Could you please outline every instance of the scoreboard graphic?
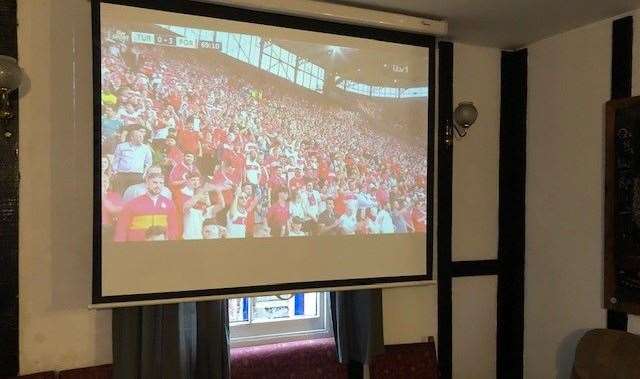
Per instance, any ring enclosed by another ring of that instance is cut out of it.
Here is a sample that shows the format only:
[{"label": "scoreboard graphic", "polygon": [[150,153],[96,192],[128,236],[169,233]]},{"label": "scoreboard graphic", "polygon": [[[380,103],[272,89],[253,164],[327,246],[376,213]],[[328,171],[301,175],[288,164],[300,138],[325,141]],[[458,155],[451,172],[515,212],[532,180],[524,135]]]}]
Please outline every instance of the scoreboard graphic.
[{"label": "scoreboard graphic", "polygon": [[166,35],[144,32],[131,32],[127,39],[134,43],[141,44],[165,46],[169,46],[181,48],[200,49],[205,49],[220,50],[222,45],[218,42],[200,40],[193,38],[184,37],[172,35]]}]

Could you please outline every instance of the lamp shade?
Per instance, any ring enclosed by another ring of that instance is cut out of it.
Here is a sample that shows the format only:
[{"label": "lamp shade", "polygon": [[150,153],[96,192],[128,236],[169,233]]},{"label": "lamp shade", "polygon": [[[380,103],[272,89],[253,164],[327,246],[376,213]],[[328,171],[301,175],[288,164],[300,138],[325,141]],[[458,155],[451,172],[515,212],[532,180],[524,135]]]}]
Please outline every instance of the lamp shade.
[{"label": "lamp shade", "polygon": [[478,112],[475,106],[472,102],[461,102],[455,109],[453,117],[456,124],[461,127],[467,128],[471,126],[476,120],[478,116]]},{"label": "lamp shade", "polygon": [[0,55],[0,89],[6,89],[10,91],[17,89],[20,85],[22,78],[23,74],[21,69],[18,65],[16,59],[12,57]]}]

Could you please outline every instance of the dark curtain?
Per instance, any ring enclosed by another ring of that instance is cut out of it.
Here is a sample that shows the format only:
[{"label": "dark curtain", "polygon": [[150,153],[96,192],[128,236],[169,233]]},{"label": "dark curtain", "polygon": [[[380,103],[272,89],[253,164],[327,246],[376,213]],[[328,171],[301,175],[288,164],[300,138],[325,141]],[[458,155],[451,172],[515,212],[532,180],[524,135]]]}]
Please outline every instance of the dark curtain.
[{"label": "dark curtain", "polygon": [[148,306],[113,309],[113,367],[115,379],[227,379],[230,375],[229,348],[229,329],[227,300],[205,302]]},{"label": "dark curtain", "polygon": [[341,363],[349,363],[351,369],[369,363],[373,357],[384,352],[382,305],[382,293],[380,289],[331,292],[331,310],[334,336],[336,343],[338,358]]}]

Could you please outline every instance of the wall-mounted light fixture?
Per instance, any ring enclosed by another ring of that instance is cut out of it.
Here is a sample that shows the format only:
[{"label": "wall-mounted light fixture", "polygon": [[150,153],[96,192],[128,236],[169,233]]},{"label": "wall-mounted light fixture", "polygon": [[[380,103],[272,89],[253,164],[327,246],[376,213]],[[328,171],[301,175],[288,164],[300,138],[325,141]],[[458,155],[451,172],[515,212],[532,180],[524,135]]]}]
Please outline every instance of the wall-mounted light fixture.
[{"label": "wall-mounted light fixture", "polygon": [[474,124],[478,116],[478,110],[472,102],[460,102],[453,113],[453,125],[448,125],[447,128],[445,141],[448,145],[452,144],[454,137],[454,132],[460,138],[466,136],[469,127]]},{"label": "wall-mounted light fixture", "polygon": [[19,87],[22,81],[23,75],[22,69],[19,67],[15,58],[8,56],[0,55],[0,121],[8,120],[14,116],[9,103],[9,97],[11,93]]}]

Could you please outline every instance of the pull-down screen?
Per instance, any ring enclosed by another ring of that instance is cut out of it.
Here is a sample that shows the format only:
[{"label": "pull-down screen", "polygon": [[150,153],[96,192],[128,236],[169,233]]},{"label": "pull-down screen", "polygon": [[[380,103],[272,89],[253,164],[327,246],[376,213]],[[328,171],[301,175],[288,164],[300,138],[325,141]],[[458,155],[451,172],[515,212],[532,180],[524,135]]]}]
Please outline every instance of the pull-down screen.
[{"label": "pull-down screen", "polygon": [[214,294],[281,288],[309,288],[321,283],[339,285],[425,279],[430,269],[427,265],[428,201],[428,118],[429,48],[332,34],[102,3],[100,7],[99,50],[99,105],[97,127],[100,195],[100,297],[178,293],[209,290]]}]

